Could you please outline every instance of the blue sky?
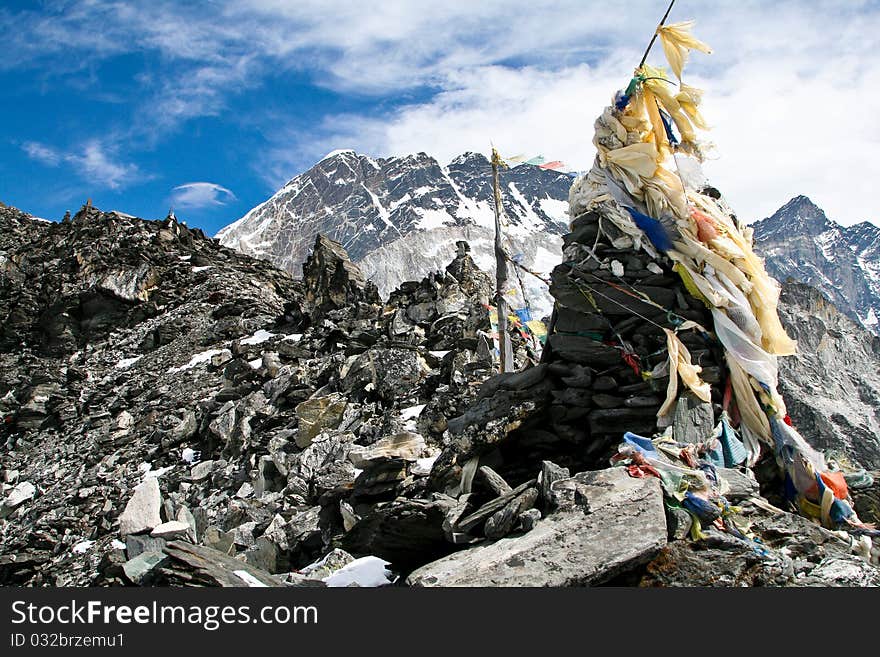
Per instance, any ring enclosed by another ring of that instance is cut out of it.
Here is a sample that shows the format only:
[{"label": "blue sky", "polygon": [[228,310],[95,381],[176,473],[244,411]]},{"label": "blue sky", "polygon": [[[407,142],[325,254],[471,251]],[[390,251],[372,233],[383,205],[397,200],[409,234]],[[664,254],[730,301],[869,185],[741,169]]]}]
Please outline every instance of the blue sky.
[{"label": "blue sky", "polygon": [[[574,168],[588,168],[593,158],[592,123],[617,88],[624,86],[666,4],[665,0],[637,0],[615,3],[582,0],[422,1],[215,0],[207,2],[81,0],[5,3],[0,8],[0,28],[6,39],[0,70],[0,200],[53,220],[91,198],[95,205],[151,218],[163,217],[172,204],[181,218],[212,233],[237,218],[329,151],[347,147],[378,157],[425,150],[444,163],[464,150],[487,151],[490,139],[508,154],[524,152],[563,160]],[[808,194],[842,224],[880,220],[871,176],[877,173],[880,56],[875,46],[880,24],[878,1],[747,0],[714,2],[679,0],[671,20],[697,19],[696,33],[715,48],[713,56],[693,55],[689,81],[706,89],[705,112],[714,129],[704,137],[717,147],[706,172],[748,220],[764,217],[796,194]],[[653,62],[663,63],[659,47]]]}]

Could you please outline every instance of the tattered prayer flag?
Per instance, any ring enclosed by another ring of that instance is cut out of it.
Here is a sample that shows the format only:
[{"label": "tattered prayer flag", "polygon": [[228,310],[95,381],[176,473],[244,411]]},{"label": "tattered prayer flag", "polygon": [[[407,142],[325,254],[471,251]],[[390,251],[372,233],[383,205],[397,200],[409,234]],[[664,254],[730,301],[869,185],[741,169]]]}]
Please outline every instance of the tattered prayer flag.
[{"label": "tattered prayer flag", "polygon": [[543,322],[539,320],[530,320],[525,323],[529,331],[543,344],[545,343],[547,336],[547,329]]},{"label": "tattered prayer flag", "polygon": [[684,67],[687,61],[690,50],[694,49],[710,55],[712,51],[708,45],[695,38],[691,33],[695,21],[684,21],[678,23],[663,25],[657,28],[657,34],[660,38],[667,59],[674,73],[681,80]]},{"label": "tattered prayer flag", "polygon": [[504,158],[504,161],[509,164],[512,168],[523,164],[537,166],[542,169],[549,170],[563,171],[565,168],[565,164],[560,161],[555,161],[547,162],[543,156],[536,156],[528,159],[523,155],[517,155],[509,158]]},{"label": "tattered prayer flag", "polygon": [[518,317],[523,323],[527,323],[532,320],[531,312],[529,308],[516,309],[515,312]]},{"label": "tattered prayer flag", "polygon": [[565,167],[564,163],[560,161],[553,161],[551,162],[542,164],[538,167],[545,170],[559,170]]}]

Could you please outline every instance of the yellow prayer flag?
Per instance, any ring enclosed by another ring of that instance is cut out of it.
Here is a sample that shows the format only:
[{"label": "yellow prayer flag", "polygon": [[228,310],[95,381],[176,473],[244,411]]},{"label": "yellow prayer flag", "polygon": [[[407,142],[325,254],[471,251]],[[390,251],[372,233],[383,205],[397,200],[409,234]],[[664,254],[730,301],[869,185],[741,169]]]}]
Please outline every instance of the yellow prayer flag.
[{"label": "yellow prayer flag", "polygon": [[694,24],[692,20],[657,27],[657,33],[660,38],[667,59],[674,73],[681,81],[683,69],[687,61],[691,49],[698,50],[707,54],[712,54],[711,47],[695,38],[691,33]]}]

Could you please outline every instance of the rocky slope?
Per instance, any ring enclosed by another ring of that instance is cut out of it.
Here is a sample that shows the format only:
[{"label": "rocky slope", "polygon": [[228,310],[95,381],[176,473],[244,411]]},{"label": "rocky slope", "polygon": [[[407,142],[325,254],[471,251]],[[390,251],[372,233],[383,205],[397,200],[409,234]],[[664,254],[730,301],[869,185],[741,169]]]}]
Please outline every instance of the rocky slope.
[{"label": "rocky slope", "polygon": [[[748,473],[724,472],[730,502],[739,502],[767,550],[759,554],[746,542],[716,533],[698,544],[685,541],[685,519],[665,509],[657,479],[632,479],[625,468],[606,469],[608,441],[658,400],[613,346],[587,343],[576,312],[559,320],[552,361],[537,366],[525,342],[516,341],[519,372],[494,377],[486,304],[492,285],[460,242],[447,256],[448,267],[392,291],[385,302],[339,244],[321,235],[313,240],[299,280],[265,262],[234,251],[175,221],[151,222],[85,207],[70,221],[51,225],[9,208],[0,208],[0,451],[0,584],[35,585],[138,584],[179,585],[332,585],[357,579],[359,565],[381,563],[413,585],[500,584],[786,585],[879,584],[880,574],[851,551],[863,549],[790,513],[769,513]],[[637,348],[654,350],[657,336],[624,318],[618,327]],[[571,254],[586,234],[583,227],[566,238]],[[616,251],[603,246],[598,257],[615,258]]]},{"label": "rocky slope", "polygon": [[876,333],[880,327],[880,228],[866,221],[846,228],[827,218],[824,212],[803,195],[793,199],[770,217],[754,224],[756,247],[766,260],[768,272],[782,282],[790,279],[810,285],[819,290],[848,316]]},{"label": "rocky slope", "polygon": [[[486,342],[488,278],[474,267],[463,246],[448,271],[398,289],[386,306],[337,244],[319,238],[301,283],[269,263],[234,252],[172,220],[149,222],[86,207],[67,223],[41,223],[9,207],[0,210],[0,371],[0,439],[3,445],[3,510],[0,525],[0,582],[78,585],[122,576],[121,563],[150,551],[156,541],[131,529],[148,520],[131,495],[155,477],[163,504],[145,514],[164,523],[189,522],[189,531],[173,524],[163,539],[189,535],[203,545],[242,555],[243,562],[277,573],[307,564],[342,528],[340,497],[352,501],[351,519],[402,485],[419,487],[420,478],[408,474],[418,458],[429,458],[444,421],[472,396],[471,382],[487,375],[492,359]],[[368,449],[385,438],[397,460]],[[356,450],[358,467],[346,456]]]},{"label": "rocky slope", "polygon": [[[324,234],[341,243],[384,297],[405,280],[416,280],[444,266],[455,241],[465,239],[471,244],[475,261],[486,271],[494,272],[493,240],[494,226],[490,163],[482,154],[464,153],[445,167],[424,153],[376,160],[349,150],[330,154],[311,169],[293,179],[269,199],[217,234],[222,244],[271,261],[296,276],[317,234]],[[567,202],[570,177],[527,164],[502,172],[502,191],[511,255],[522,254],[523,263],[546,274],[558,260],[561,234],[567,229]],[[540,281],[531,277],[523,282],[541,314],[550,312],[549,297]]]},{"label": "rocky slope", "polygon": [[842,313],[818,291],[804,284],[792,283],[783,286],[780,308],[781,317],[789,335],[798,341],[798,356],[779,359],[781,390],[791,414],[802,433],[817,447],[838,452],[852,461],[870,469],[880,469],[880,339]]}]

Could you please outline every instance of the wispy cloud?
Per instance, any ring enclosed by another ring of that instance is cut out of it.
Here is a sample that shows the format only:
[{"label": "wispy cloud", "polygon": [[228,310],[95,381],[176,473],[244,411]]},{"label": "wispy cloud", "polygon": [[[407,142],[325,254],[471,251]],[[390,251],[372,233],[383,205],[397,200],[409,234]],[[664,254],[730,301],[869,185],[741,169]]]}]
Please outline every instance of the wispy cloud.
[{"label": "wispy cloud", "polygon": [[143,180],[148,177],[142,175],[137,165],[121,161],[117,153],[118,148],[95,139],[85,142],[73,149],[63,152],[50,146],[36,142],[27,142],[21,145],[23,151],[31,158],[47,166],[56,167],[66,164],[72,166],[79,176],[93,185],[118,190],[137,180]]},{"label": "wispy cloud", "polygon": [[[814,4],[745,2],[698,9],[695,14],[705,14],[697,32],[716,48],[716,56],[693,56],[690,81],[706,89],[705,114],[715,128],[704,136],[717,146],[706,171],[747,221],[766,217],[795,194],[807,193],[840,222],[880,220],[869,171],[876,169],[873,158],[880,141],[868,128],[880,110],[880,97],[874,92],[880,79],[880,55],[863,37],[880,28],[880,13],[868,3],[835,4],[819,11]],[[425,101],[398,107],[394,112],[372,115],[327,117],[297,149],[299,154],[324,152],[343,146],[380,156],[425,150],[444,161],[466,150],[488,151],[490,140],[507,152],[538,152],[583,170],[590,167],[596,150],[592,145],[593,121],[617,89],[625,85],[640,52],[632,33],[624,38],[612,29],[603,43],[604,52],[589,64],[479,65],[448,70],[437,82],[438,91]],[[289,149],[276,150],[276,166],[266,163],[264,171],[295,171]],[[288,143],[289,135],[279,135],[278,143]],[[659,47],[653,60],[663,62]]]},{"label": "wispy cloud", "polygon": [[[266,78],[294,72],[307,75],[315,85],[383,106],[329,118],[308,129],[278,123],[276,113],[250,117],[273,142],[267,150],[251,156],[274,182],[282,182],[325,152],[344,145],[381,156],[422,150],[446,159],[464,150],[485,150],[488,139],[512,151],[538,151],[583,169],[592,163],[592,122],[617,88],[624,86],[666,3],[655,0],[634,0],[624,3],[577,0],[449,0],[445,2],[324,0],[217,0],[210,2],[72,0],[35,11],[0,10],[0,29],[8,38],[1,68],[39,68],[59,75],[128,53],[157,55],[163,64],[135,75],[139,101],[129,140],[160,139],[191,119],[228,114],[232,99],[244,92],[260,92]],[[716,48],[713,57],[693,56],[689,73],[707,89],[706,114],[718,128],[708,137],[717,143],[719,158],[706,167],[747,218],[761,218],[795,193],[808,193],[840,221],[878,218],[869,178],[879,139],[869,130],[880,110],[880,96],[876,93],[880,54],[870,36],[880,31],[880,11],[875,0],[720,0],[679,5],[672,19],[696,18],[699,36]],[[78,164],[111,185],[121,185],[136,172],[97,153]],[[32,158],[50,164],[53,152],[47,145],[45,152],[33,151]],[[418,103],[400,100],[418,91]]]},{"label": "wispy cloud", "polygon": [[69,154],[66,158],[80,168],[85,178],[113,189],[118,189],[136,179],[139,174],[139,169],[135,164],[122,162],[117,159],[116,154],[111,152],[100,141],[92,140],[83,145],[81,152]]},{"label": "wispy cloud", "polygon": [[52,147],[36,142],[24,142],[21,146],[25,153],[32,159],[48,166],[57,166],[63,159],[61,155]]},{"label": "wispy cloud", "polygon": [[172,191],[172,202],[176,207],[194,209],[224,205],[237,199],[232,191],[218,184],[209,182],[193,182],[177,186]]}]

